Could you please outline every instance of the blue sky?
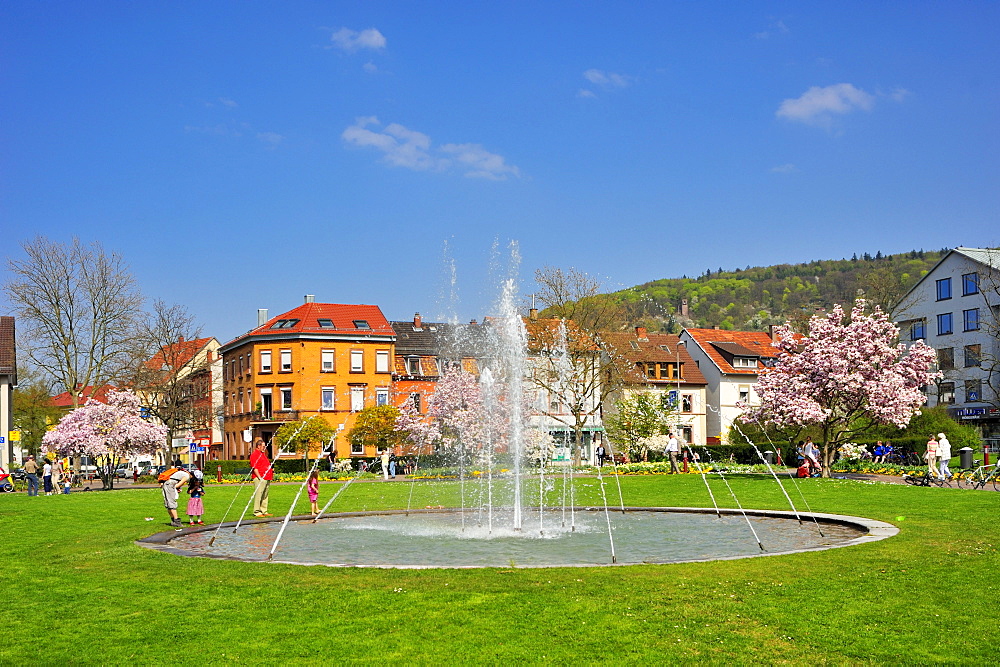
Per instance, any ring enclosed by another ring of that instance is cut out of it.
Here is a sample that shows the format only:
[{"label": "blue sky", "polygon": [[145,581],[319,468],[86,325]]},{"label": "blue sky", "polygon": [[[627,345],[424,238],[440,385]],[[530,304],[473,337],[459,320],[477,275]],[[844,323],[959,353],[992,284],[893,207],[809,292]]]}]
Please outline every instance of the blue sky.
[{"label": "blue sky", "polygon": [[576,267],[599,277],[612,289],[706,270],[961,245],[1000,245],[998,166],[1000,3],[584,2],[36,2],[9,0],[0,6],[0,233],[4,255],[19,256],[18,242],[35,235],[100,241],[126,258],[148,296],[186,305],[223,342],[253,326],[258,306],[276,313],[295,307],[308,292],[324,302],[376,303],[391,320],[444,315],[445,242],[456,267],[461,319],[480,318],[492,309],[491,246],[519,242],[523,290],[538,266]]}]

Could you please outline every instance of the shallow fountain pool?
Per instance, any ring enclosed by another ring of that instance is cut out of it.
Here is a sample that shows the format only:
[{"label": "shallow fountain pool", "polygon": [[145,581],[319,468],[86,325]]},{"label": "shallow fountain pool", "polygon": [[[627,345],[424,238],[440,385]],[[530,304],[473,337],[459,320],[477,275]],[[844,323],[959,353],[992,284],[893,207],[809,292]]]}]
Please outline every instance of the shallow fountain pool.
[{"label": "shallow fountain pool", "polygon": [[[537,511],[525,508],[523,530],[515,531],[498,521],[492,529],[473,511],[444,510],[330,515],[316,523],[307,518],[289,523],[273,560],[303,564],[407,568],[597,566],[613,564],[607,519],[603,509],[577,508],[574,529],[559,510],[546,511],[540,518]],[[887,537],[898,531],[890,525],[854,517],[830,515],[803,515],[801,524],[791,513],[748,511],[749,518],[766,551],[761,550],[743,515],[686,508],[630,508],[624,513],[617,509],[609,514],[617,564],[662,563],[739,558],[845,546]],[[248,560],[266,560],[279,529],[280,521],[244,523],[235,534],[226,526],[220,530],[213,546],[208,545],[216,530],[197,529],[174,533],[163,533],[143,541],[145,545],[185,555]]]}]

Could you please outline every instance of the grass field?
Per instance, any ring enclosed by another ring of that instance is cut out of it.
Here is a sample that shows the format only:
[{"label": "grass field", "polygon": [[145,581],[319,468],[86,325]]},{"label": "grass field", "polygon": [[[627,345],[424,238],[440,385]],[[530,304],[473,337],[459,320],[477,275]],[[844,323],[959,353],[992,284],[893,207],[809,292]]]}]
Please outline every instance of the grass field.
[{"label": "grass field", "polygon": [[[167,528],[159,490],[123,490],[31,498],[21,494],[0,496],[0,573],[4,594],[0,664],[111,663],[252,663],[407,662],[419,664],[493,663],[651,663],[707,661],[717,663],[995,663],[996,619],[1000,493],[873,484],[838,480],[806,480],[802,488],[813,510],[865,516],[899,525],[900,535],[876,543],[821,552],[710,563],[592,568],[445,570],[342,569],[183,558],[138,547],[133,540]],[[701,479],[695,475],[627,477],[621,480],[626,505],[703,506],[710,504]],[[408,484],[374,482],[354,484],[330,510],[397,508],[406,506]],[[773,480],[750,476],[731,480],[746,507],[788,509]],[[219,520],[237,488],[209,486],[205,502],[208,522]],[[414,505],[437,504],[454,492],[453,483],[424,483],[414,488]],[[271,500],[274,513],[285,511],[297,487],[272,486]],[[581,504],[593,501],[594,479],[579,480]],[[339,487],[322,485],[321,502]]]}]

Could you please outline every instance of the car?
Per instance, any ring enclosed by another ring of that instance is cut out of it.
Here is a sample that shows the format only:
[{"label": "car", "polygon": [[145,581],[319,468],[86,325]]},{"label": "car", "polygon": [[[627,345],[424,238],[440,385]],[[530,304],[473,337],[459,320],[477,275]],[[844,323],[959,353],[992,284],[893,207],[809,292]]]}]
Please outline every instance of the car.
[{"label": "car", "polygon": [[114,477],[119,478],[125,478],[130,477],[132,473],[132,469],[130,465],[126,464],[120,464],[115,468],[114,473]]}]

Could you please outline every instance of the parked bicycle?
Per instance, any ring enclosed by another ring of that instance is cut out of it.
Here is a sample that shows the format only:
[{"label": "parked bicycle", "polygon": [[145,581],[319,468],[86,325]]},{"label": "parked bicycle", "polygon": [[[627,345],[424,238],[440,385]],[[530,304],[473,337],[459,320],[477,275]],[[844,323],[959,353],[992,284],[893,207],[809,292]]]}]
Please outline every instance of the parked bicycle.
[{"label": "parked bicycle", "polygon": [[1000,470],[995,463],[989,465],[981,466],[970,471],[963,471],[957,477],[960,488],[981,489],[991,483],[994,489],[1000,491]]},{"label": "parked bicycle", "polygon": [[916,486],[929,486],[933,485],[939,487],[947,487],[952,488],[952,483],[957,481],[956,477],[946,478],[942,478],[925,471],[926,472],[915,474],[903,474],[903,481],[908,484]]}]

